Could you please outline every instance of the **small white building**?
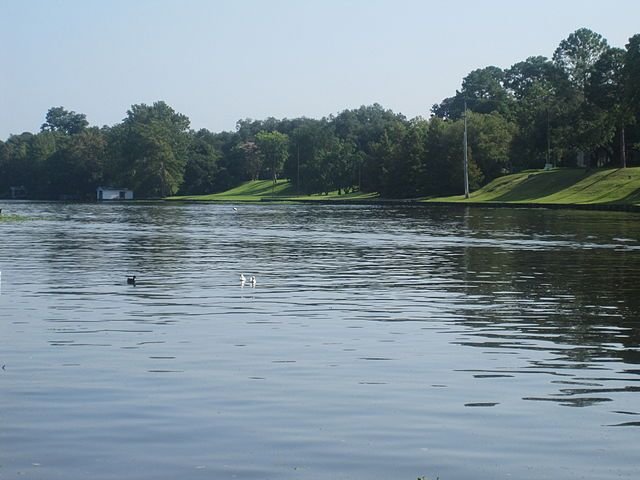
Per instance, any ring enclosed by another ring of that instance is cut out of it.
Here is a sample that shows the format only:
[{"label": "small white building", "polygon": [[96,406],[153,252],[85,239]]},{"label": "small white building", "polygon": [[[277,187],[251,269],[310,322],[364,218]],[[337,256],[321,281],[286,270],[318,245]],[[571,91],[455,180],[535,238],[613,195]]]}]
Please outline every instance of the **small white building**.
[{"label": "small white building", "polygon": [[133,191],[125,188],[107,187],[102,186],[97,188],[97,201],[110,200],[133,200]]}]

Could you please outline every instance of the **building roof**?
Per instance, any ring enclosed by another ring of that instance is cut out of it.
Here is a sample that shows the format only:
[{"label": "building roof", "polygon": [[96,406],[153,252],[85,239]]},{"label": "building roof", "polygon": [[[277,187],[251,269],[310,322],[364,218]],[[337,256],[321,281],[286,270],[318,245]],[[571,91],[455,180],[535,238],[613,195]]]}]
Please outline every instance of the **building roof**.
[{"label": "building roof", "polygon": [[95,190],[107,190],[128,191],[132,191],[131,189],[122,187],[104,186],[100,186]]}]

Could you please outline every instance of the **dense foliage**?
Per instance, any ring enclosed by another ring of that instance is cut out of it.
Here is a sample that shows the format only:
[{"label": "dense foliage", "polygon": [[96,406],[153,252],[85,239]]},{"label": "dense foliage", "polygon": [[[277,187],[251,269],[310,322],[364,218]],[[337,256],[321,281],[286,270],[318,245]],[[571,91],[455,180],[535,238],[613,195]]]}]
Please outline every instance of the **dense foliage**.
[{"label": "dense foliage", "polygon": [[551,164],[558,166],[594,166],[640,164],[640,34],[634,35],[624,49],[612,48],[600,34],[581,28],[562,41],[551,57],[530,57],[506,69],[491,66],[469,72],[456,94],[431,108],[432,117],[410,119],[376,104],[320,118],[238,120],[236,131],[213,133],[207,130],[191,131],[189,119],[160,100],[152,105],[133,105],[121,123],[103,128],[90,127],[84,115],[55,106],[48,111],[40,132],[13,135],[0,144],[0,196],[9,196],[12,189],[31,198],[94,198],[98,185],[133,188],[137,198],[156,198],[174,194],[202,194],[226,190],[246,180],[289,178],[298,193],[349,192],[355,190],[377,192],[386,197],[412,197],[462,193],[463,117],[467,111],[470,184],[473,190],[502,174]]}]

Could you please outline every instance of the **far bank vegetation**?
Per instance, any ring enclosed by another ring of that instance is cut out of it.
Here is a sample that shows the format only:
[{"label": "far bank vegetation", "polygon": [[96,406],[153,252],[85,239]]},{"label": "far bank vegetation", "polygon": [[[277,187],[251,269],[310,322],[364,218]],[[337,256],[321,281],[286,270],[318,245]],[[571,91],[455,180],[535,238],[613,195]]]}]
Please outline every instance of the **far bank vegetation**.
[{"label": "far bank vegetation", "polygon": [[454,95],[431,107],[431,117],[410,119],[376,104],[343,111],[321,119],[313,118],[238,120],[235,131],[214,133],[205,129],[192,131],[189,118],[160,100],[152,105],[133,105],[122,122],[112,126],[90,126],[85,115],[54,106],[47,113],[39,133],[20,133],[0,142],[0,196],[7,197],[17,190],[28,198],[95,199],[96,186],[112,185],[135,190],[136,198],[161,198],[172,195],[191,195],[220,193],[250,180],[289,181],[291,194],[376,193],[385,198],[410,198],[459,194],[462,190],[462,146],[463,118],[467,106],[469,174],[472,191],[501,176],[530,169],[579,166],[586,168],[640,166],[640,33],[631,37],[624,48],[612,47],[601,35],[583,28],[567,36],[549,58],[539,56],[527,58],[507,68],[490,66],[469,72]]}]

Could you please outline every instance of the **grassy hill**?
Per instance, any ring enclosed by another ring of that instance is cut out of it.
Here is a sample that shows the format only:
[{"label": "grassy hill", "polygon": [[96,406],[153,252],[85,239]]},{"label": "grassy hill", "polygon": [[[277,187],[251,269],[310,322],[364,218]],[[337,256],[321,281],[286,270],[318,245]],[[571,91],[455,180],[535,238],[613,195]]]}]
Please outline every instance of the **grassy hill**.
[{"label": "grassy hill", "polygon": [[[556,205],[633,205],[640,206],[640,167],[622,169],[556,169],[548,171],[538,170],[527,171],[498,178],[479,190],[471,194],[469,199],[459,196],[432,198],[420,200],[426,202],[484,203],[501,203]],[[275,186],[271,180],[249,181],[237,187],[221,193],[204,195],[168,197],[168,200],[233,202],[288,201],[384,201],[377,194],[357,192],[339,195],[336,191],[327,194],[297,195],[293,186],[287,180],[279,180]]]},{"label": "grassy hill", "polygon": [[291,189],[290,183],[284,180],[280,180],[274,185],[272,180],[262,180],[258,181],[249,181],[227,191],[219,193],[204,195],[178,196],[168,197],[167,200],[211,201],[248,202],[252,202],[259,201],[263,198],[275,196],[282,197],[288,196]]},{"label": "grassy hill", "polygon": [[181,196],[168,197],[167,200],[204,201],[233,202],[256,202],[273,200],[274,201],[342,201],[351,200],[374,199],[378,197],[378,194],[357,192],[339,195],[337,191],[331,192],[327,195],[322,194],[306,195],[296,195],[295,188],[286,180],[279,180],[275,186],[271,180],[258,180],[246,182],[237,187],[221,193],[205,195]]},{"label": "grassy hill", "polygon": [[426,201],[435,201],[477,203],[491,202],[505,203],[554,204],[567,205],[578,204],[582,205],[599,204],[640,205],[640,168],[594,170],[578,169],[556,169],[548,171],[527,171],[498,178],[479,190],[471,194],[469,199],[459,196],[427,199]]}]

